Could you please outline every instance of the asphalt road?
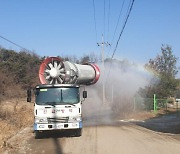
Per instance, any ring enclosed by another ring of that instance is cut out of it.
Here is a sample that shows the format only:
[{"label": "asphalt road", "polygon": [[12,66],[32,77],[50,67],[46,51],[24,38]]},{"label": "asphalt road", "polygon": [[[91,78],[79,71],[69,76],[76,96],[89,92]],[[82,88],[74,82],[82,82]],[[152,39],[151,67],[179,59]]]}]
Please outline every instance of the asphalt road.
[{"label": "asphalt road", "polygon": [[[6,150],[5,154],[11,153],[44,154],[180,154],[180,131],[172,132],[168,128],[168,132],[163,132],[163,128],[167,128],[163,126],[167,123],[167,118],[161,117],[163,118],[149,120],[144,122],[132,121],[131,122],[127,120],[115,121],[112,123],[99,122],[95,121],[86,121],[85,124],[86,125],[83,129],[83,133],[81,137],[69,137],[67,133],[53,134],[55,135],[48,134],[42,139],[34,139],[34,135],[31,128],[27,128],[19,133],[8,141],[7,152]],[[172,116],[169,120],[169,124],[172,128],[179,126],[180,120],[179,118],[172,118]],[[158,125],[161,120],[161,127]],[[162,122],[164,119],[164,123]]]}]

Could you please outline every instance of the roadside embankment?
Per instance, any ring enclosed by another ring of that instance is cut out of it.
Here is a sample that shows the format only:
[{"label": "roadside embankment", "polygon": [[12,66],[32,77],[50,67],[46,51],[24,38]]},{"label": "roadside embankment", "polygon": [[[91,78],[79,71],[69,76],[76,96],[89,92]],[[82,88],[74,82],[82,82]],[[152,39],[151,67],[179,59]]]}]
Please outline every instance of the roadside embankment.
[{"label": "roadside embankment", "polygon": [[14,99],[3,101],[0,102],[0,153],[8,147],[7,140],[16,134],[17,132],[26,127],[32,125],[33,121],[33,103],[27,103],[25,98],[20,98],[22,99]]}]

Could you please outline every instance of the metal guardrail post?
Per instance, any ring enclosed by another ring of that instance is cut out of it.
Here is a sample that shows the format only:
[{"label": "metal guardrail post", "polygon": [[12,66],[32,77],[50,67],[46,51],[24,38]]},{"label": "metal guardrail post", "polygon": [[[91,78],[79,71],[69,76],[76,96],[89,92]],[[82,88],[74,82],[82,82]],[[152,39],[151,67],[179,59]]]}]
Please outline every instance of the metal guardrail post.
[{"label": "metal guardrail post", "polygon": [[156,94],[154,94],[154,112],[158,111],[157,110],[157,105]]},{"label": "metal guardrail post", "polygon": [[176,100],[176,107],[177,117],[179,117],[179,112],[178,114],[179,111],[178,106],[178,102]]}]

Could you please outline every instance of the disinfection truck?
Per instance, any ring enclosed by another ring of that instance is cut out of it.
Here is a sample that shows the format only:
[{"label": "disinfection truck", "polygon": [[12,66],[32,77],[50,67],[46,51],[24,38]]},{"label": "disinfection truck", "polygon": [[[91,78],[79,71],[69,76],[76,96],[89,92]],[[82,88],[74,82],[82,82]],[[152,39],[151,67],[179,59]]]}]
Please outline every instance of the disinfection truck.
[{"label": "disinfection truck", "polygon": [[[60,130],[73,131],[75,136],[81,136],[82,130],[82,103],[87,96],[87,91],[84,90],[86,85],[90,85],[95,84],[98,80],[100,76],[100,72],[98,66],[95,64],[82,64],[84,65],[72,63],[68,61],[64,61],[57,57],[50,57],[45,59],[40,66],[39,73],[39,77],[41,84],[37,85],[33,90],[35,95],[34,108],[34,126],[35,138],[40,138],[43,132],[47,131]],[[31,96],[32,90],[28,88],[27,93],[27,101],[31,103]]]}]

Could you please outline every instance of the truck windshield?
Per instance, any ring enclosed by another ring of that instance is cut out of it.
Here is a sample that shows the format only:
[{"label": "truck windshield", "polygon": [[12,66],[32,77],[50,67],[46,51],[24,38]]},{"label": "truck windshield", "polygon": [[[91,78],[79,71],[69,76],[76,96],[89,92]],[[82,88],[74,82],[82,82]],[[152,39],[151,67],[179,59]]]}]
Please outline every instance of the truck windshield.
[{"label": "truck windshield", "polygon": [[79,88],[74,87],[72,88],[68,88],[65,87],[61,88],[49,88],[37,89],[36,92],[36,103],[39,105],[59,105],[70,104],[74,104],[78,103],[80,99],[79,96]]}]

